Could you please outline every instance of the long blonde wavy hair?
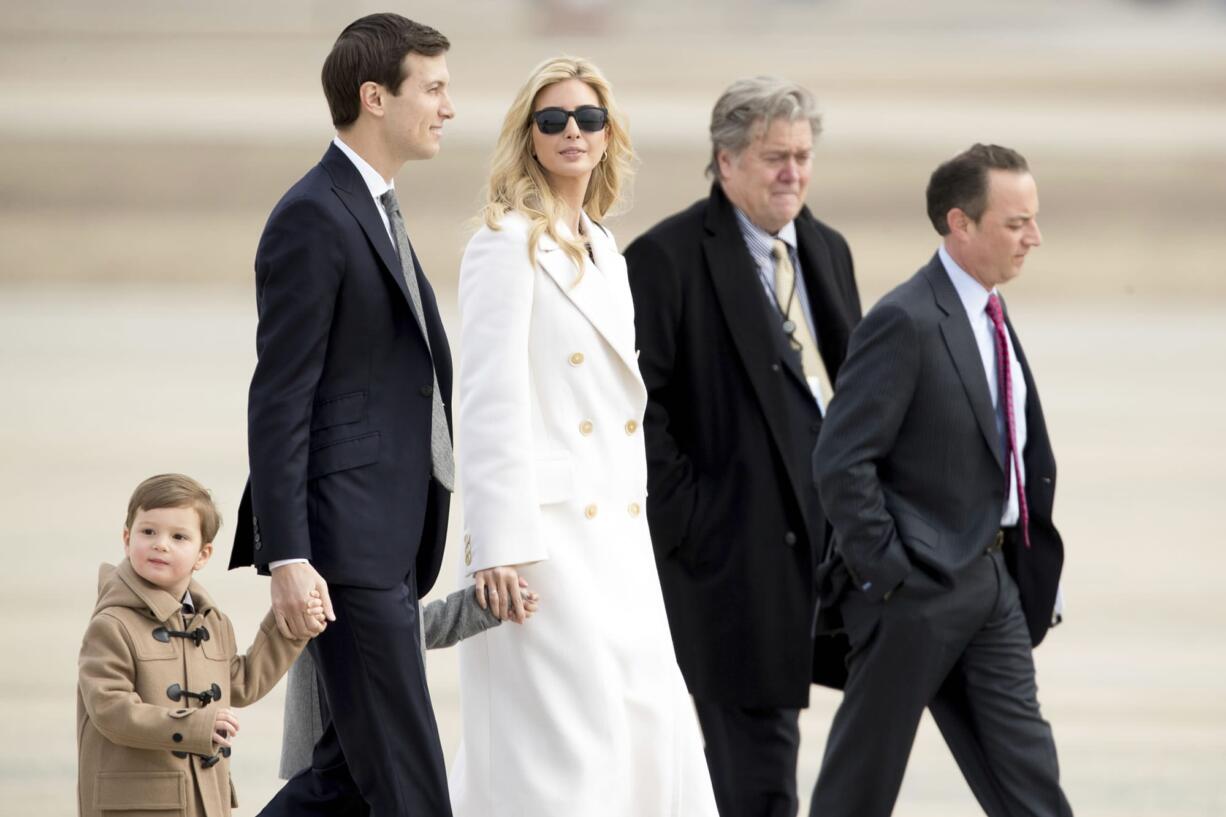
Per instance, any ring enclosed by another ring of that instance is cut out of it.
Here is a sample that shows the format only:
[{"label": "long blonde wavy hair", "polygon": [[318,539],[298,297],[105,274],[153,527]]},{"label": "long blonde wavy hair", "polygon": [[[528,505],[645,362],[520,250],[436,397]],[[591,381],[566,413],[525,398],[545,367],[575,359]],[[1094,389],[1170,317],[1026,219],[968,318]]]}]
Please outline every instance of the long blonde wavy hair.
[{"label": "long blonde wavy hair", "polygon": [[542,166],[532,154],[532,116],[535,100],[543,89],[565,80],[578,79],[594,90],[601,105],[608,110],[606,154],[593,170],[584,198],[583,209],[592,220],[599,221],[617,204],[623,187],[631,178],[634,155],[623,115],[613,99],[611,86],[594,64],[582,58],[563,56],[547,60],[536,67],[514,100],[505,118],[492,160],[487,200],[482,212],[484,223],[495,231],[506,212],[517,211],[528,217],[531,223],[528,245],[530,263],[535,264],[536,245],[543,233],[552,238],[575,263],[582,275],[586,251],[580,238],[566,239],[558,232],[555,224],[567,214],[564,203],[553,193]]}]

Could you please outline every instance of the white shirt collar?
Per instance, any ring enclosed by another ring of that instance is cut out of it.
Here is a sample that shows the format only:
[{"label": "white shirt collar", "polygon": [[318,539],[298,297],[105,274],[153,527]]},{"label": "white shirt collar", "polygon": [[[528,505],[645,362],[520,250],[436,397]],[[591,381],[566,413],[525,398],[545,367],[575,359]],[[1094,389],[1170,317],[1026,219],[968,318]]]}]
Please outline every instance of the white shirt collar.
[{"label": "white shirt collar", "polygon": [[367,162],[337,135],[332,142],[348,157],[358,170],[372,197],[377,199],[390,189],[394,189],[394,181],[390,184]]},{"label": "white shirt collar", "polygon": [[995,287],[989,292],[957,263],[942,244],[938,249],[938,255],[961,301],[968,316],[974,318],[985,313],[990,294],[997,292]]}]

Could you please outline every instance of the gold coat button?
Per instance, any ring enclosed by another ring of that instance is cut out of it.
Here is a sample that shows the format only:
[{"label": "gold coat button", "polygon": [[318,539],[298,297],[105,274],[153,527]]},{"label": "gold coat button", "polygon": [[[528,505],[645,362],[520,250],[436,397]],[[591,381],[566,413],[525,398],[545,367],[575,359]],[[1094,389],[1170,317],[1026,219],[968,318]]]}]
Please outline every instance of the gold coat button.
[{"label": "gold coat button", "polygon": [[470,549],[466,549],[465,554],[465,562],[466,566],[470,566],[472,561],[472,554]]},{"label": "gold coat button", "polygon": [[580,423],[579,429],[581,433],[586,436],[592,433],[594,426],[591,420],[585,420]]},{"label": "gold coat button", "polygon": [[640,505],[637,503],[631,502],[628,507],[628,512],[631,517],[636,517],[640,515],[641,509]]},{"label": "gold coat button", "polygon": [[637,430],[639,426],[636,420],[632,419],[625,422],[625,431],[627,435],[633,435]]},{"label": "gold coat button", "polygon": [[575,366],[581,365],[584,361],[584,354],[580,352],[576,352],[569,356],[569,361],[570,365]]},{"label": "gold coat button", "polygon": [[471,541],[471,534],[466,532],[464,536],[464,552],[465,564],[466,566],[471,565],[472,560]]},{"label": "gold coat button", "polygon": [[596,504],[590,504],[584,509],[584,514],[587,519],[591,519],[595,518],[598,512]]}]

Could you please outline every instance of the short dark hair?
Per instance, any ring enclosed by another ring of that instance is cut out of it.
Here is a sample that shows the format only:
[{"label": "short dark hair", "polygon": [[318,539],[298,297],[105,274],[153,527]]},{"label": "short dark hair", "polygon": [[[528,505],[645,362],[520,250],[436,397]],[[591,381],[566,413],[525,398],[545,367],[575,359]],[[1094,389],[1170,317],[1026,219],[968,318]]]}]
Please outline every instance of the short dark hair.
[{"label": "short dark hair", "polygon": [[124,529],[131,529],[137,513],[142,510],[148,511],[166,508],[193,508],[199,516],[202,544],[213,542],[221,525],[221,517],[209,491],[195,480],[185,475],[170,473],[150,477],[137,486],[130,499]]},{"label": "short dark hair", "polygon": [[419,53],[425,56],[436,56],[449,50],[450,44],[447,38],[435,29],[393,13],[379,13],[363,17],[348,25],[339,35],[323,65],[321,79],[334,126],[341,128],[356,122],[360,109],[359,89],[364,82],[373,81],[397,93],[406,76],[403,61],[408,53]]},{"label": "short dark hair", "polygon": [[993,169],[1024,173],[1030,171],[1026,160],[1019,152],[1006,147],[976,143],[965,151],[940,165],[931,176],[926,192],[928,217],[937,231],[942,237],[950,232],[947,217],[950,209],[959,208],[977,224],[987,206],[988,188],[988,172]]}]

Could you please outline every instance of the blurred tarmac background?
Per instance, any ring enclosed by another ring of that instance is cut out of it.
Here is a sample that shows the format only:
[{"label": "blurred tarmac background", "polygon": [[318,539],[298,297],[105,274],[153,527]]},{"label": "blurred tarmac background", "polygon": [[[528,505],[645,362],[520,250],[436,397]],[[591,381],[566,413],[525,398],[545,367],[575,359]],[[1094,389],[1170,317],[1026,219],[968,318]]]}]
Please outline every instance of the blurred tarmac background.
[{"label": "blurred tarmac background", "polygon": [[[385,5],[346,0],[181,2],[4,0],[0,15],[0,534],[5,562],[0,584],[0,814],[72,814],[75,810],[74,694],[78,643],[93,604],[97,563],[120,558],[123,513],[133,485],[157,471],[182,470],[210,485],[230,523],[245,479],[245,401],[255,351],[252,256],[266,216],[280,194],[319,158],[332,134],[317,77],[324,55],[344,24],[369,11],[396,10],[446,32],[457,111],[437,160],[409,164],[397,180],[408,226],[458,346],[454,291],[458,260],[480,202],[489,155],[510,98],[536,62],[561,52],[591,57],[612,80],[641,159],[631,203],[611,224],[622,246],[659,219],[706,195],[707,123],[712,102],[732,79],[761,72],[789,76],[814,90],[826,115],[810,186],[810,207],[850,240],[866,307],[931,256],[937,241],[924,216],[923,189],[934,166],[974,141],[1000,141],[1025,153],[1040,185],[1044,244],[1006,293],[1038,381],[1061,469],[1055,516],[1066,540],[1068,619],[1036,652],[1042,703],[1057,737],[1066,789],[1078,815],[1179,817],[1226,814],[1226,621],[1219,589],[1226,566],[1221,520],[1226,411],[1226,2],[881,0],[672,1],[486,0]],[[898,815],[972,815],[979,812],[931,722],[924,722],[897,811]],[[244,712],[232,768],[244,815],[254,814],[275,790],[283,688]],[[203,579],[249,640],[268,601],[268,584],[250,571],[226,572],[232,528],[227,523]],[[838,695],[816,687],[803,723],[800,788],[807,801]],[[455,653],[430,654],[431,685],[448,760],[460,733]],[[455,536],[435,596],[457,584]],[[450,530],[462,529],[457,497]]]}]

